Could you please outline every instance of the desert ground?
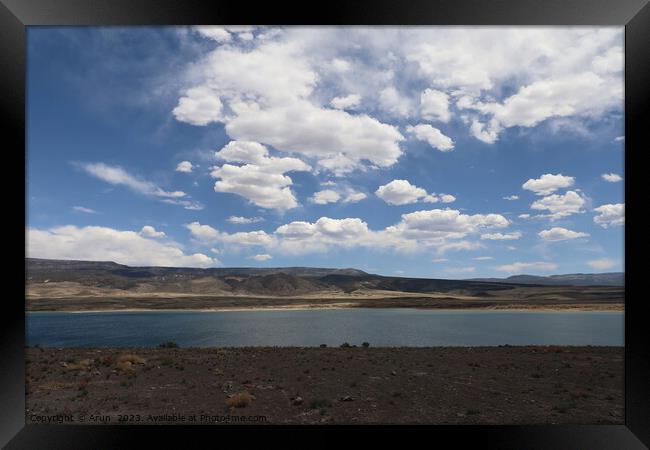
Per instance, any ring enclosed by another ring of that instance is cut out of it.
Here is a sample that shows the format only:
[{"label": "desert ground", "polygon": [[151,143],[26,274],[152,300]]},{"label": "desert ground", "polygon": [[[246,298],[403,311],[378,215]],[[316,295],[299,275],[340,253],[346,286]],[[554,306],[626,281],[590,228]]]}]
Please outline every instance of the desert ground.
[{"label": "desert ground", "polygon": [[27,348],[27,423],[86,423],[97,424],[208,423],[329,424],[333,423],[418,424],[529,424],[548,423],[623,424],[623,348],[605,347],[559,347],[555,346],[446,348],[367,348],[360,346],[343,348]]},{"label": "desert ground", "polygon": [[412,308],[435,309],[537,309],[560,310],[623,310],[624,300],[624,290],[620,287],[571,287],[544,286],[540,287],[515,287],[505,290],[482,292],[416,293],[373,290],[359,290],[348,293],[319,293],[310,295],[290,296],[211,295],[199,294],[159,293],[99,292],[95,295],[85,295],[64,289],[59,292],[50,287],[44,293],[32,288],[26,300],[26,310],[31,311],[90,311],[113,310],[205,310],[303,308]]}]

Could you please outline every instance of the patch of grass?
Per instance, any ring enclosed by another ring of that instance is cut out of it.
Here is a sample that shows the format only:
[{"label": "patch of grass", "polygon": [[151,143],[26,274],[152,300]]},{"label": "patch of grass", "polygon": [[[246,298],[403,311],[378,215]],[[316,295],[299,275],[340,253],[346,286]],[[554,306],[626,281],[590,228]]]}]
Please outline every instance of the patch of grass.
[{"label": "patch of grass", "polygon": [[534,373],[530,375],[532,376],[530,377],[538,379],[540,378],[543,378],[543,375],[539,373]]},{"label": "patch of grass", "polygon": [[229,407],[240,408],[249,406],[255,398],[254,396],[247,392],[241,392],[234,395],[226,400],[226,405]]},{"label": "patch of grass", "polygon": [[162,343],[157,347],[162,348],[179,348],[179,346],[176,342],[170,341]]},{"label": "patch of grass", "polygon": [[349,343],[345,342],[339,346],[341,347],[339,348],[349,348],[351,347]]},{"label": "patch of grass", "polygon": [[480,411],[472,409],[468,409],[466,412],[466,415],[475,415],[480,414]]}]

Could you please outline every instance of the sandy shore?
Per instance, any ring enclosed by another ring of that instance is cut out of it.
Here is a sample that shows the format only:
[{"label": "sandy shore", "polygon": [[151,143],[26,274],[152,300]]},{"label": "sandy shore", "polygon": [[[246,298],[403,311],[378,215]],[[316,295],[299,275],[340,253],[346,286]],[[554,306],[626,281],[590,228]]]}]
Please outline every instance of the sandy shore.
[{"label": "sandy shore", "polygon": [[208,348],[202,349],[120,348],[27,348],[27,422],[98,423],[251,423],[416,423],[449,424],[623,423],[623,349],[618,347],[530,347],[419,348]]},{"label": "sandy shore", "polygon": [[[320,310],[365,309],[362,307],[354,306],[316,306],[260,307],[234,308],[182,309],[114,309],[92,310],[68,310],[46,311],[27,311],[32,312],[46,313],[49,312],[62,312],[74,314],[87,313],[118,313],[141,312],[166,312],[170,313],[177,312],[252,312],[275,311],[297,311]],[[613,305],[607,308],[601,307],[594,307],[584,306],[560,308],[544,308],[540,307],[520,308],[493,307],[475,308],[423,308],[413,307],[409,309],[432,310],[443,312],[465,312],[469,311],[488,312],[537,312],[541,313],[556,312],[624,312],[624,306]]]}]

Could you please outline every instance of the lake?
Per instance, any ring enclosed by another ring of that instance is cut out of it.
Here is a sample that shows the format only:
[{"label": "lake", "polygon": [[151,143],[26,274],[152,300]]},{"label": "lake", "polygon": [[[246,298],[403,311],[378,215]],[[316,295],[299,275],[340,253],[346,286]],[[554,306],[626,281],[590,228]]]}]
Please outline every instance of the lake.
[{"label": "lake", "polygon": [[31,312],[26,315],[28,345],[61,347],[100,346],[156,346],[162,342],[173,341],[183,347],[240,346],[337,346],[345,342],[358,345],[368,341],[372,346],[479,346],[510,345],[589,345],[624,346],[624,312],[533,312],[511,311],[451,311],[404,309],[338,309],[333,310],[243,311],[213,312],[184,311],[174,312],[99,312],[77,313],[55,312]]}]

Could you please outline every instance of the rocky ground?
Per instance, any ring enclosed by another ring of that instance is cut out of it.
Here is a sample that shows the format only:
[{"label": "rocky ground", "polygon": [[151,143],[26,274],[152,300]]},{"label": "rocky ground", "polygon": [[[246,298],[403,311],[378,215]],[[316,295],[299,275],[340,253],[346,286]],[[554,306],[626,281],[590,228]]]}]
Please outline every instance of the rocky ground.
[{"label": "rocky ground", "polygon": [[84,348],[28,348],[26,352],[27,423],[127,423],[131,424],[172,423],[295,423],[299,424],[342,423],[503,424],[569,423],[592,424],[622,424],[624,408],[623,348],[595,347],[371,348],[359,347],[345,348]]}]

